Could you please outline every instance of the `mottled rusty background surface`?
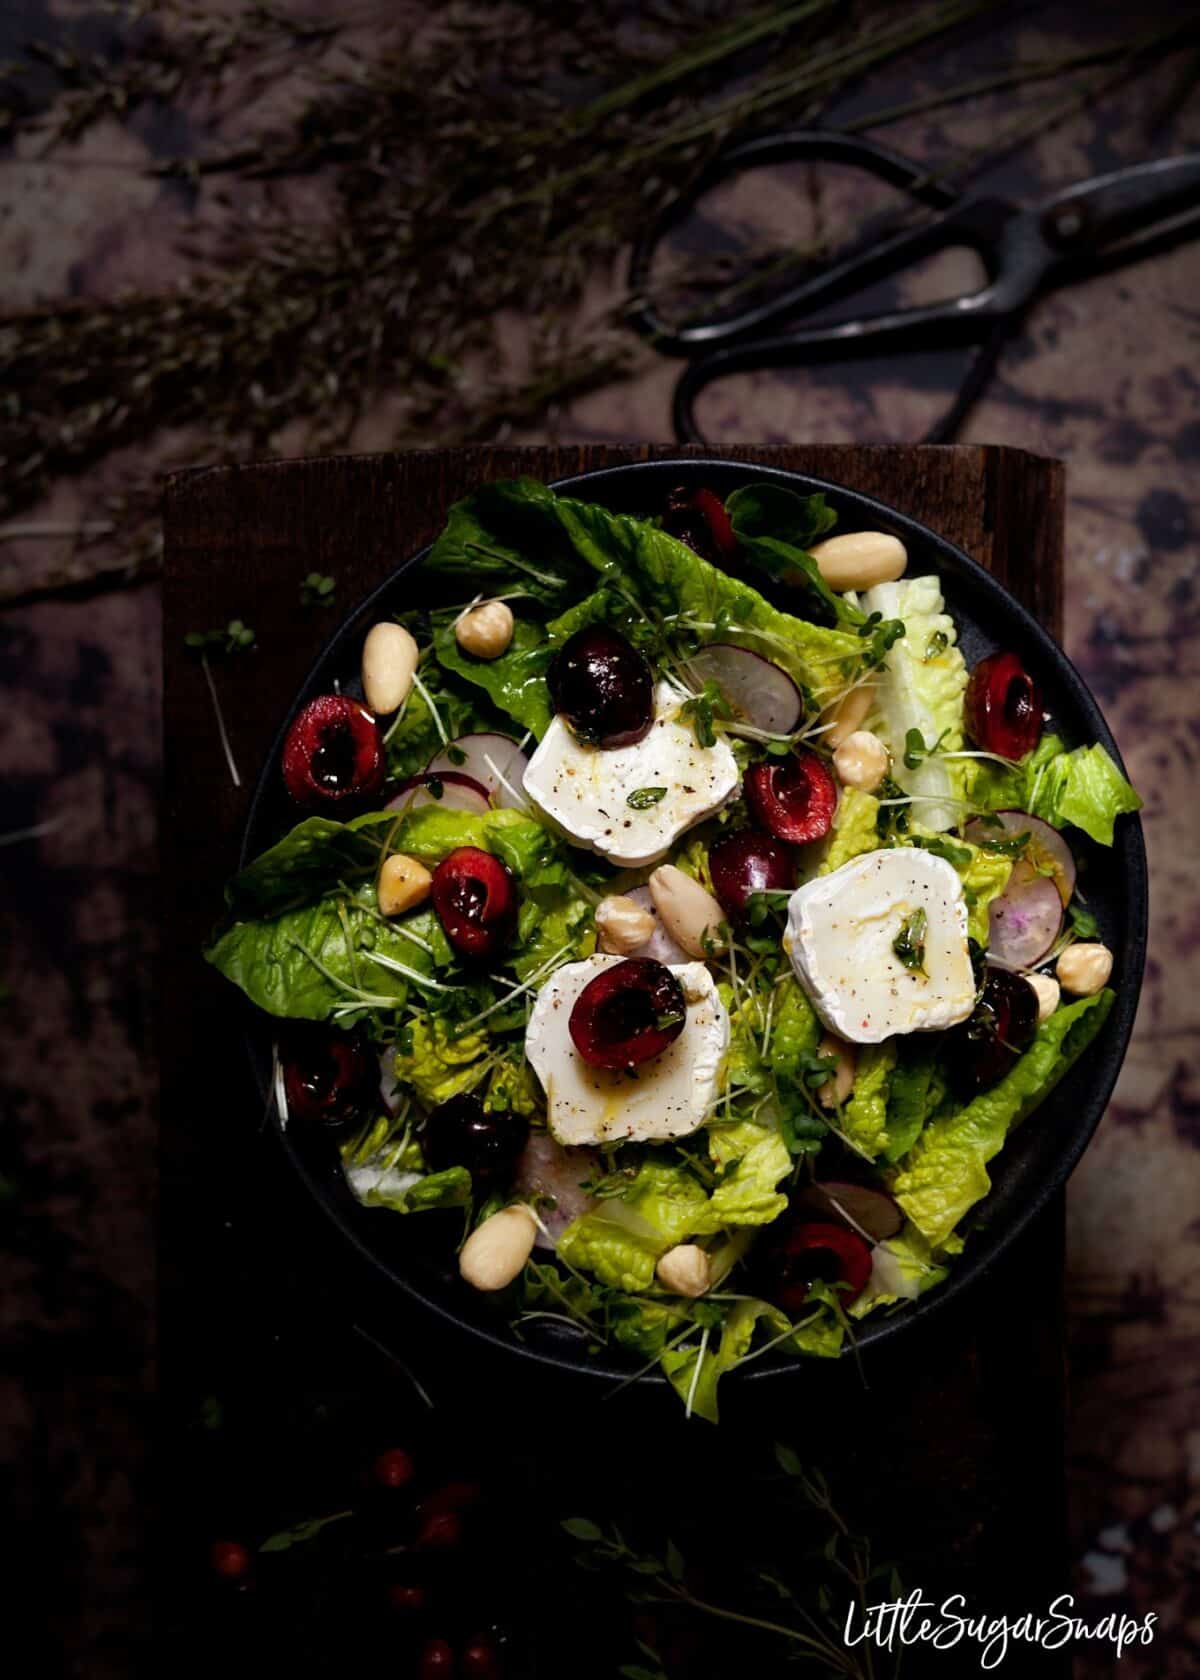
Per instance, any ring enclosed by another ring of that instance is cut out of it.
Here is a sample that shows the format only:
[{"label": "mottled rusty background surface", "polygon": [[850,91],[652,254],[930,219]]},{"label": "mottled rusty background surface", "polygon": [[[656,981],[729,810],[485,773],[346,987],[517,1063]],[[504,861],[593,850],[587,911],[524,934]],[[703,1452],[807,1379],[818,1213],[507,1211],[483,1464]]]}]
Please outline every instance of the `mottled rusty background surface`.
[{"label": "mottled rusty background surface", "polygon": [[[1017,444],[1065,459],[1068,469],[1067,646],[1102,700],[1144,798],[1154,897],[1151,955],[1136,1039],[1110,1111],[1069,1194],[1070,1464],[1079,1594],[1090,1614],[1115,1606],[1156,1611],[1173,1633],[1151,1652],[1127,1655],[1121,1672],[1185,1677],[1200,1667],[1196,1566],[1200,1517],[1200,968],[1200,895],[1196,874],[1200,616],[1200,309],[1200,247],[1192,245],[1045,299],[1011,347],[965,438]],[[0,1188],[7,1231],[0,1408],[10,1512],[25,1534],[13,1584],[49,1593],[92,1655],[77,1673],[124,1673],[130,1620],[145,1617],[143,1528],[151,1485],[145,1457],[128,1449],[149,1440],[154,1276],[155,1094],[152,1035],[156,892],[173,892],[170,835],[161,837],[164,870],[156,886],[159,672],[158,586],[151,580],[112,593],[43,599],[0,615],[5,704],[0,720],[3,1065]],[[99,130],[76,153],[41,162],[19,143],[0,151],[0,283],[6,308],[163,280],[183,270],[178,248],[197,203],[177,186],[144,178],[136,165],[195,137],[148,122]],[[834,374],[747,377],[714,397],[704,413],[713,441],[913,438],[937,392],[877,369],[852,389]],[[1162,151],[1200,147],[1200,101],[1148,133],[1146,88],[1066,120],[1005,168],[1006,184],[1025,193]],[[666,439],[674,368],[647,355],[635,380],[582,401],[527,440]],[[932,161],[962,143],[985,144],[1019,98],[1010,94],[946,116],[896,123],[886,138]],[[11,0],[0,12],[0,55],[28,35],[108,27],[82,0]],[[1074,44],[1085,10],[1069,6],[997,36],[995,55],[1053,53]],[[64,557],[48,536],[0,542],[6,585],[43,579]],[[86,488],[63,482],[35,521],[71,523],[87,505]],[[387,405],[360,427],[359,446],[387,445]],[[1110,1655],[1079,1653],[1080,1674],[1108,1674]],[[594,282],[597,309],[620,285],[617,269]],[[777,206],[784,216],[804,183],[780,181]],[[203,437],[183,446],[203,460]]]}]

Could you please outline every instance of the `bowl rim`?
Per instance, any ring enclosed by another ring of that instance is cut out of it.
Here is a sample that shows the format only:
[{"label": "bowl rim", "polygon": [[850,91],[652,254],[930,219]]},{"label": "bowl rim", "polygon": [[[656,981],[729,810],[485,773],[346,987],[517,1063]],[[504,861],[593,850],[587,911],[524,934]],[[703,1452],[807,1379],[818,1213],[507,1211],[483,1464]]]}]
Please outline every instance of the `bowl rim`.
[{"label": "bowl rim", "polygon": [[[1105,1047],[1087,1094],[1047,1173],[1026,1201],[991,1228],[992,1243],[971,1242],[953,1263],[944,1281],[894,1314],[859,1322],[852,1347],[843,1347],[840,1360],[820,1362],[836,1369],[849,1355],[867,1354],[951,1311],[973,1287],[1003,1261],[1015,1243],[1069,1180],[1106,1110],[1131,1038],[1145,964],[1148,922],[1147,862],[1141,816],[1124,817],[1119,837],[1124,866],[1126,938],[1120,954],[1122,983],[1102,1031]],[[757,481],[772,481],[806,495],[824,493],[862,521],[873,520],[950,563],[952,572],[1020,621],[1024,646],[1054,670],[1053,687],[1066,690],[1071,705],[1086,717],[1091,739],[1105,747],[1124,774],[1126,767],[1097,700],[1064,650],[1023,604],[970,555],[922,521],[865,492],[813,474],[709,453],[702,456],[664,456],[614,464],[547,481],[549,489],[586,498],[595,487],[670,475],[687,481],[715,471]],[[465,1316],[403,1275],[362,1235],[327,1194],[319,1176],[289,1138],[272,1103],[273,1135],[313,1199],[349,1244],[381,1275],[424,1311],[510,1357],[611,1382],[660,1384],[657,1368],[630,1375],[629,1362],[573,1354],[572,1349],[533,1345]],[[401,576],[420,567],[432,549],[432,541],[405,558],[352,607],[328,637],[290,703],[257,774],[242,828],[237,867],[243,868],[262,847],[258,831],[272,796],[274,771],[292,720],[332,667],[343,667],[345,650]],[[252,1010],[242,1037],[263,1100],[268,1094],[261,1053],[262,1012]],[[811,1368],[811,1360],[780,1357],[757,1362],[740,1380],[759,1383]]]}]

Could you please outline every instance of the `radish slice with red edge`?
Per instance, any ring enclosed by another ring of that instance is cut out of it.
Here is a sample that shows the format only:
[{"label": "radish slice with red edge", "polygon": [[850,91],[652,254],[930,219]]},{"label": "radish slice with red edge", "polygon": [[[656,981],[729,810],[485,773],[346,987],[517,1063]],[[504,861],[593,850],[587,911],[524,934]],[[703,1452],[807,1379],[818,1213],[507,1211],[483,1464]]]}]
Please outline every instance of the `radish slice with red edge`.
[{"label": "radish slice with red edge", "polygon": [[464,775],[482,787],[496,806],[503,808],[525,808],[527,804],[522,781],[529,759],[515,741],[503,734],[492,732],[478,732],[461,736],[440,751],[428,764],[426,773],[443,776]]},{"label": "radish slice with red edge", "polygon": [[486,788],[472,777],[455,771],[443,771],[435,774],[427,771],[406,781],[384,808],[391,810],[418,809],[429,804],[437,804],[445,809],[469,812],[476,815],[485,813],[491,806]]},{"label": "radish slice with red edge", "polygon": [[1027,865],[1021,872],[1022,880],[1035,873],[1044,875],[1051,871],[1063,905],[1067,905],[1073,893],[1076,879],[1076,863],[1069,844],[1051,825],[1025,811],[1008,809],[994,813],[994,818],[982,817],[973,819],[964,832],[964,837],[973,844],[987,848],[988,841],[1007,841],[1027,833],[1031,839],[1016,867]]},{"label": "radish slice with red edge", "polygon": [[736,712],[754,727],[774,734],[787,735],[795,730],[803,715],[803,700],[797,685],[785,670],[753,651],[726,642],[714,642],[703,647],[688,660],[689,667],[701,684],[713,680]]},{"label": "radish slice with red edge", "polygon": [[1036,875],[1010,885],[989,907],[989,933],[988,958],[993,964],[1011,970],[1028,970],[1043,961],[1055,944],[1062,926],[1063,906],[1055,881],[1047,876]]}]

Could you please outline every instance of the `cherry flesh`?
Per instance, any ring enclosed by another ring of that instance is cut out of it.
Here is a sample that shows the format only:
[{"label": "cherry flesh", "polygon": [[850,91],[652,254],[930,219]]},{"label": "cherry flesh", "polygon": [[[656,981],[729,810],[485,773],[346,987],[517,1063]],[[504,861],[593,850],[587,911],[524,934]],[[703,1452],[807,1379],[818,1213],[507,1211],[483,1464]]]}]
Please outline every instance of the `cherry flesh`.
[{"label": "cherry flesh", "polygon": [[773,1297],[782,1310],[794,1317],[803,1307],[813,1283],[821,1281],[835,1287],[840,1304],[844,1307],[855,1301],[869,1282],[872,1266],[870,1245],[855,1232],[841,1225],[817,1221],[802,1221],[792,1225],[772,1249],[774,1272],[771,1288]]},{"label": "cherry flesh", "polygon": [[946,1033],[946,1045],[953,1082],[958,1090],[968,1096],[993,1086],[1007,1074],[1034,1037],[1037,1026],[1038,1000],[1032,986],[1022,976],[990,965],[985,970],[982,990],[972,1016]]},{"label": "cherry flesh", "polygon": [[799,749],[783,759],[771,759],[752,766],[743,778],[743,791],[747,806],[754,820],[776,838],[791,844],[806,844],[823,838],[830,832],[838,800],[836,784],[827,763],[810,749]]},{"label": "cherry flesh", "polygon": [[282,769],[286,789],[296,803],[305,808],[335,814],[360,806],[378,794],[385,780],[386,763],[382,737],[376,720],[360,703],[342,694],[320,695],[306,705],[289,728],[283,748]]},{"label": "cherry flesh", "polygon": [[1043,704],[1040,690],[1015,653],[1000,652],[983,659],[972,671],[965,695],[965,719],[967,731],[980,749],[1014,760],[1022,758],[1037,745],[1043,730]]},{"label": "cherry flesh", "polygon": [[664,964],[648,958],[632,958],[605,968],[582,989],[570,1013],[569,1032],[579,1055],[591,1066],[614,1071],[631,1069],[663,1053],[681,1033],[686,1022],[686,1003],[679,981]]},{"label": "cherry flesh", "polygon": [[480,848],[467,846],[455,849],[437,865],[432,878],[432,902],[448,940],[459,955],[473,961],[487,960],[509,943],[515,931],[518,909],[518,894],[513,876],[501,860]]},{"label": "cherry flesh", "polygon": [[528,1138],[528,1120],[507,1111],[486,1111],[479,1097],[462,1092],[433,1110],[425,1123],[423,1146],[426,1162],[431,1171],[438,1172],[457,1166],[465,1167],[471,1175],[473,1185],[478,1192],[501,1188],[511,1181]]},{"label": "cherry flesh", "polygon": [[281,1045],[281,1060],[287,1115],[307,1125],[333,1131],[364,1124],[383,1108],[378,1059],[361,1031],[347,1032],[315,1025],[289,1029]]},{"label": "cherry flesh", "polygon": [[738,541],[724,504],[716,493],[706,488],[693,491],[680,486],[668,495],[662,528],[702,557],[712,561],[732,559],[738,552]]}]

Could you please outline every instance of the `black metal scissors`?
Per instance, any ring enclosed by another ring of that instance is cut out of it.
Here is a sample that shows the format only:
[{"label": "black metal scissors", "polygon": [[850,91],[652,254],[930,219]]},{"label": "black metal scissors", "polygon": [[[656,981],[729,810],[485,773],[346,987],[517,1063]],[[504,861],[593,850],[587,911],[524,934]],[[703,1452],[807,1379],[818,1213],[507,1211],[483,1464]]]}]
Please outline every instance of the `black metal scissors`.
[{"label": "black metal scissors", "polygon": [[[1200,231],[1200,153],[1164,158],[1083,181],[1026,208],[997,196],[963,197],[917,164],[876,143],[829,131],[792,131],[757,137],[723,152],[637,244],[631,262],[632,321],[666,354],[691,359],[674,394],[673,421],[679,441],[704,442],[693,413],[697,397],[710,383],[731,374],[779,365],[837,361],[918,349],[975,348],[959,393],[926,441],[951,440],[984,386],[1006,339],[1038,292],[1148,253]],[[934,214],[920,226],[910,227],[741,309],[676,326],[664,320],[646,293],[654,254],[662,239],[715,183],[765,165],[796,159],[851,164],[903,190]],[[987,279],[982,289],[942,302],[763,334],[765,330],[856,294],[946,248],[971,247],[984,263]]]}]

